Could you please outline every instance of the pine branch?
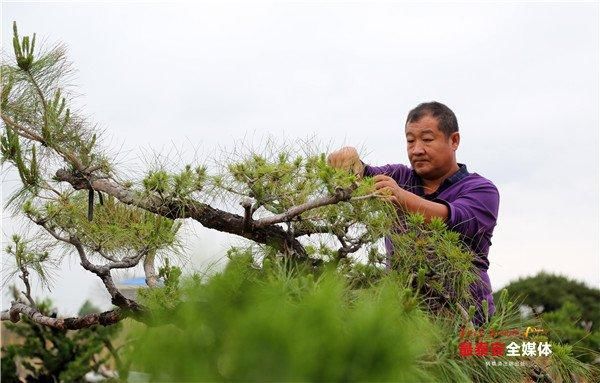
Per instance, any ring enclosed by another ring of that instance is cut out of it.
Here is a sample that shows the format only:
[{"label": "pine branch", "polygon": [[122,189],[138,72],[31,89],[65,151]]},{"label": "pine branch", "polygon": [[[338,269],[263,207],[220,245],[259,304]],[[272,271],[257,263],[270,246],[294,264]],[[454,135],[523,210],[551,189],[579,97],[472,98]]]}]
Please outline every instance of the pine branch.
[{"label": "pine branch", "polygon": [[83,268],[95,274],[101,279],[108,291],[112,299],[112,303],[119,307],[130,309],[137,312],[146,310],[136,302],[125,297],[117,288],[112,278],[110,271],[117,268],[130,268],[136,266],[144,255],[148,253],[148,248],[141,249],[135,256],[128,257],[116,262],[111,262],[105,265],[96,265],[90,262],[86,255],[84,247],[81,241],[75,235],[69,235],[69,238],[64,237],[57,233],[53,228],[48,225],[47,221],[43,219],[33,220],[37,224],[41,226],[57,240],[73,245],[76,249],[80,258],[80,263]]},{"label": "pine branch", "polygon": [[356,241],[350,244],[348,244],[344,237],[340,235],[336,235],[337,238],[342,246],[338,250],[338,258],[341,259],[347,257],[347,255],[355,252],[359,250],[363,245],[370,241],[360,238]]},{"label": "pine branch", "polygon": [[17,134],[27,139],[39,142],[43,142],[43,138],[35,132],[17,123],[4,113],[1,113],[0,115],[3,121],[6,125],[11,127]]},{"label": "pine branch", "polygon": [[253,225],[254,225],[252,218],[253,212],[254,212],[252,204],[252,200],[249,198],[245,198],[239,203],[243,207],[245,212],[244,217],[244,221],[243,226],[245,231],[249,231],[251,230]]},{"label": "pine branch", "polygon": [[118,259],[110,255],[103,251],[101,246],[102,245],[98,244],[94,251],[99,254],[104,258],[110,261],[114,262],[118,262]]},{"label": "pine branch", "polygon": [[37,305],[36,304],[31,295],[31,289],[28,277],[29,276],[29,272],[27,271],[26,267],[22,266],[20,267],[21,273],[20,278],[22,279],[24,284],[25,284],[26,290],[21,292],[25,295],[31,306],[35,307]]},{"label": "pine branch", "polygon": [[254,222],[254,226],[259,228],[279,223],[291,221],[295,217],[309,210],[328,205],[336,204],[340,202],[350,200],[352,192],[354,188],[350,188],[348,189],[337,189],[334,195],[326,197],[319,198],[291,208],[283,213],[261,219]]},{"label": "pine branch", "polygon": [[57,318],[49,317],[44,315],[36,309],[20,302],[13,301],[10,309],[1,312],[1,321],[9,320],[16,324],[20,320],[21,314],[28,317],[34,322],[46,326],[61,330],[75,330],[90,327],[98,324],[105,326],[114,324],[127,317],[122,310],[118,308],[113,310],[95,314],[90,314],[79,317]]},{"label": "pine branch", "polygon": [[149,251],[145,256],[143,264],[144,271],[146,284],[151,288],[157,287],[158,283],[158,278],[156,273],[154,264],[155,256],[156,255],[154,251]]},{"label": "pine branch", "polygon": [[43,136],[41,136],[35,132],[30,129],[26,128],[21,125],[17,123],[4,113],[0,113],[0,115],[5,124],[10,127],[19,135],[30,140],[35,141],[39,143],[52,149],[60,156],[69,164],[80,171],[85,171],[86,169],[78,158],[72,153],[55,146],[47,143]]},{"label": "pine branch", "polygon": [[137,266],[143,257],[144,257],[148,254],[150,250],[148,247],[144,247],[144,248],[138,251],[134,256],[126,257],[119,261],[114,261],[109,263],[104,266],[110,269],[116,269],[129,268]]},{"label": "pine branch", "polygon": [[116,268],[129,268],[138,264],[140,259],[147,253],[147,249],[140,251],[136,256],[126,258],[122,261],[109,263],[109,264],[100,266],[91,263],[87,257],[82,243],[76,236],[70,236],[68,243],[72,244],[76,249],[80,258],[80,263],[85,269],[94,273],[101,279],[112,298],[112,303],[119,307],[131,309],[135,311],[142,311],[143,309],[138,303],[125,297],[117,288],[111,276],[110,270]]},{"label": "pine branch", "polygon": [[43,110],[43,122],[44,126],[42,128],[42,134],[43,140],[42,145],[47,146],[49,145],[49,137],[48,114],[48,108],[46,100],[44,95],[38,83],[33,76],[29,69],[24,72],[26,72],[30,81],[34,88],[42,104]]},{"label": "pine branch", "polygon": [[128,189],[111,179],[105,178],[93,178],[89,179],[64,169],[59,169],[55,176],[58,181],[67,182],[76,190],[89,189],[89,184],[95,190],[113,196],[123,203],[134,206],[171,219],[192,218],[208,228],[240,236],[262,244],[274,245],[285,254],[290,250],[299,259],[308,259],[306,251],[301,243],[287,234],[285,230],[276,225],[263,225],[259,227],[254,227],[248,231],[244,230],[244,217],[215,208],[207,204],[190,199],[178,199],[166,197],[160,197],[156,195],[142,196]]},{"label": "pine branch", "polygon": [[326,225],[318,226],[320,225],[313,225],[313,226],[306,228],[295,229],[294,231],[294,235],[296,238],[301,237],[306,235],[319,234],[329,234],[332,232],[332,228]]}]

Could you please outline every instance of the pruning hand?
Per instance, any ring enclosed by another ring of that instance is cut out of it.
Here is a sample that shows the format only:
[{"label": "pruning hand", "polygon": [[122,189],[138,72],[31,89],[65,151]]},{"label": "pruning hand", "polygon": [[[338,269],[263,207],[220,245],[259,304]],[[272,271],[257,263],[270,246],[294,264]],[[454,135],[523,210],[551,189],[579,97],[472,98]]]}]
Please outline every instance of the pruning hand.
[{"label": "pruning hand", "polygon": [[357,150],[353,147],[344,147],[329,154],[327,159],[329,166],[340,169],[351,171],[357,176],[362,177],[364,172],[364,166],[359,157]]},{"label": "pruning hand", "polygon": [[394,179],[388,176],[382,175],[377,175],[372,178],[375,182],[375,192],[383,198],[395,204],[396,206],[401,207],[402,195],[403,189],[398,185]]}]

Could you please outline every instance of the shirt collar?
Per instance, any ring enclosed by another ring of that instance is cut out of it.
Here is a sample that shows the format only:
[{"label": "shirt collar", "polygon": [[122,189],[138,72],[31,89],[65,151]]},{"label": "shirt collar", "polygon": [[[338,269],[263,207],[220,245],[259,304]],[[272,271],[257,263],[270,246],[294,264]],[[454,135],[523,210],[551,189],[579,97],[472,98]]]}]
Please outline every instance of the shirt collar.
[{"label": "shirt collar", "polygon": [[467,168],[465,164],[458,164],[459,168],[454,174],[447,178],[444,182],[448,183],[450,185],[455,183],[459,181],[469,175]]},{"label": "shirt collar", "polygon": [[[458,163],[459,169],[454,173],[443,181],[436,192],[428,196],[432,197],[436,196],[449,186],[458,182],[469,175],[469,173],[465,164]],[[413,168],[412,172],[414,179],[416,179],[418,184],[418,188],[420,195],[424,195],[423,187],[423,183],[421,177],[416,173]]]}]

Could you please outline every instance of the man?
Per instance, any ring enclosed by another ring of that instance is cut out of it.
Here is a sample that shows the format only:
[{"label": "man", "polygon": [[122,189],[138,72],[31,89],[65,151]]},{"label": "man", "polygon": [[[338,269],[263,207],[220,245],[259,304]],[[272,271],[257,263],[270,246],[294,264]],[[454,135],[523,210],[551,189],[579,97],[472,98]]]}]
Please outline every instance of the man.
[{"label": "man", "polygon": [[[405,128],[408,156],[412,169],[402,164],[396,164],[377,167],[365,165],[360,159],[355,148],[345,147],[330,154],[328,158],[329,164],[334,167],[350,169],[360,176],[374,176],[375,188],[388,198],[401,209],[411,212],[420,212],[428,221],[433,217],[441,217],[450,229],[456,231],[475,254],[474,263],[479,270],[481,280],[471,286],[471,292],[480,306],[475,318],[476,324],[481,324],[484,318],[480,302],[485,299],[489,302],[489,317],[495,312],[490,281],[487,272],[489,266],[488,255],[493,230],[496,224],[499,204],[499,193],[493,183],[476,173],[468,173],[466,165],[457,163],[456,154],[460,141],[456,116],[448,107],[438,102],[421,103],[408,113]],[[386,238],[386,248],[389,257],[393,250],[391,242]]]}]

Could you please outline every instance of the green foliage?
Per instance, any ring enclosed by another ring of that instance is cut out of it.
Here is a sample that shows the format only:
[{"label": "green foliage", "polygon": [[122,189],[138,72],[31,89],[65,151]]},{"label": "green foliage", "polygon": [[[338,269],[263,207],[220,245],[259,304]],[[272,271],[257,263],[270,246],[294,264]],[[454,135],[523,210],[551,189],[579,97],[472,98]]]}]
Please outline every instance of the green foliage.
[{"label": "green foliage", "polygon": [[36,207],[30,202],[24,205],[24,212],[35,219],[45,218],[52,226],[57,226],[74,234],[87,246],[92,249],[100,248],[106,253],[121,257],[125,251],[138,251],[144,248],[157,250],[167,248],[173,249],[177,247],[177,232],[180,227],[180,223],[116,201],[114,197],[109,196],[105,198],[102,205],[97,205],[94,209],[94,219],[89,221],[87,215],[87,196],[82,193],[76,193],[70,196]]},{"label": "green foliage", "polygon": [[[13,45],[16,62],[15,66],[3,62],[1,70],[1,111],[5,125],[2,140],[3,160],[10,160],[18,168],[25,185],[34,185],[39,176],[37,164],[43,162],[40,158],[36,158],[36,146],[40,145],[51,148],[68,162],[77,162],[83,167],[94,167],[107,173],[110,169],[106,156],[98,154],[96,136],[91,127],[82,118],[72,114],[69,105],[68,92],[64,91],[63,79],[70,73],[69,65],[66,60],[64,47],[58,45],[46,52],[35,48],[35,33],[32,39],[28,36],[19,37],[16,24],[13,23]],[[17,130],[27,138],[42,138],[36,143],[29,142],[26,148],[17,149],[17,141],[8,137],[12,132],[13,136]],[[49,156],[50,152],[44,152],[44,156]]]},{"label": "green foliage", "polygon": [[[460,343],[464,341],[478,342],[476,341],[491,342],[499,341],[507,343],[513,340],[520,340],[506,337],[496,338],[488,335],[495,332],[516,330],[520,331],[527,326],[535,324],[530,321],[523,321],[519,312],[518,305],[511,301],[506,291],[496,302],[496,314],[478,328],[473,327],[472,324],[452,318],[437,316],[431,319],[443,329],[441,333],[443,337],[438,339],[438,348],[432,356],[429,367],[436,379],[431,381],[450,382],[504,382],[509,383],[523,381],[529,372],[529,367],[520,366],[500,367],[488,367],[484,363],[493,361],[497,363],[514,361],[512,357],[504,356],[482,357],[461,357],[458,352]],[[461,337],[461,331],[472,331],[479,335],[471,337]],[[470,318],[473,318],[474,311],[470,309]]]},{"label": "green foliage", "polygon": [[163,283],[163,288],[139,289],[138,294],[140,299],[154,307],[161,307],[153,315],[158,320],[162,320],[168,323],[172,320],[170,311],[174,311],[180,303],[182,296],[181,288],[180,287],[182,271],[179,267],[170,265],[168,258],[165,258],[165,262],[163,266],[159,268],[159,272],[158,277],[162,279]]},{"label": "green foliage", "polygon": [[2,152],[2,163],[3,163],[9,160],[17,162],[21,160],[21,150],[19,136],[10,129],[6,129],[5,133],[0,137],[0,140]]},{"label": "green foliage", "polygon": [[364,263],[358,263],[348,268],[346,275],[348,279],[350,287],[355,289],[362,288],[366,288],[376,282],[383,278],[385,274],[385,269],[372,263],[362,264]]},{"label": "green foliage", "polygon": [[[24,317],[18,324],[6,323],[7,330],[19,336],[23,344],[2,345],[2,374],[1,381],[6,382],[18,382],[17,373],[17,364],[24,369],[26,376],[26,382],[72,382],[83,381],[83,377],[87,372],[96,370],[100,365],[109,361],[110,357],[104,352],[105,346],[121,329],[121,324],[107,327],[96,326],[76,331],[59,330],[40,325]],[[37,305],[40,312],[48,316],[56,316],[50,301],[46,300]],[[86,301],[79,315],[92,312],[99,312]]]},{"label": "green foliage", "polygon": [[6,82],[2,82],[2,88],[0,94],[0,110],[6,107],[8,103],[8,97],[14,85],[14,76],[10,73],[4,76],[6,76]]},{"label": "green foliage", "polygon": [[13,45],[14,51],[19,68],[25,71],[29,70],[33,62],[33,54],[35,46],[35,33],[30,43],[29,35],[24,37],[20,43],[19,39],[16,22],[13,22]]},{"label": "green foliage", "polygon": [[331,168],[327,165],[325,154],[311,155],[302,155],[290,149],[282,148],[282,150],[274,150],[272,155],[266,156],[257,154],[253,154],[242,160],[227,165],[227,174],[213,179],[213,183],[218,187],[222,187],[232,191],[236,194],[246,195],[254,199],[258,205],[275,214],[282,213],[292,207],[305,203],[311,198],[326,195],[334,194],[336,190],[348,188],[356,184],[357,178],[349,173]]},{"label": "green foliage", "polygon": [[[232,248],[228,253],[230,261],[223,272],[207,278],[184,281],[177,290],[180,301],[166,307],[159,292],[147,295],[146,304],[158,315],[174,319],[177,327],[139,328],[135,336],[139,340],[131,357],[135,367],[152,375],[152,381],[177,380],[227,381],[378,381],[505,382],[525,381],[531,374],[536,363],[543,364],[552,377],[569,381],[571,372],[581,378],[593,379],[598,370],[575,358],[576,354],[567,344],[556,343],[559,353],[548,359],[527,359],[524,366],[488,366],[486,362],[515,362],[514,356],[462,357],[458,353],[462,329],[486,333],[515,330],[522,336],[512,339],[477,336],[473,341],[523,341],[522,335],[527,327],[543,328],[544,324],[535,318],[522,319],[518,304],[510,299],[508,289],[497,296],[495,315],[476,330],[462,315],[455,304],[464,300],[468,291],[459,288],[471,280],[470,258],[458,240],[438,220],[426,223],[419,216],[408,216],[406,231],[395,238],[395,245],[412,237],[413,241],[421,240],[432,248],[415,258],[405,247],[407,261],[395,263],[395,270],[387,272],[375,263],[362,264],[327,262],[318,268],[301,267],[272,252],[253,248]],[[422,261],[423,254],[436,257],[430,262],[447,279],[438,279],[458,292],[445,295],[449,301],[443,310],[433,310],[429,302],[433,291],[424,288],[437,278],[413,267],[413,263]],[[428,236],[435,237],[435,243],[427,243]],[[543,335],[537,341],[548,341]]]},{"label": "green foliage", "polygon": [[[419,309],[403,310],[405,297],[393,280],[383,280],[375,286],[352,295],[346,289],[344,280],[335,273],[325,270],[317,276],[299,274],[286,268],[272,268],[268,271],[259,269],[253,262],[252,256],[248,253],[232,259],[224,272],[209,279],[205,284],[189,286],[184,290],[188,299],[178,313],[180,328],[165,327],[140,329],[137,335],[140,341],[133,356],[134,362],[143,366],[143,370],[152,374],[154,380],[252,381],[279,380],[329,381],[350,380],[414,380],[418,373],[415,357],[426,351],[432,332]],[[416,342],[410,334],[423,334]]]},{"label": "green foliage", "polygon": [[[262,265],[258,264],[251,249],[235,249],[230,252],[231,260],[224,271],[202,281],[186,281],[181,287],[181,301],[175,314],[153,299],[145,301],[155,312],[175,316],[177,327],[169,326],[149,328],[141,325],[134,331],[135,346],[129,356],[135,368],[151,374],[151,381],[368,381],[511,382],[525,381],[531,371],[531,359],[526,366],[489,367],[485,361],[508,362],[516,359],[506,356],[482,357],[461,357],[458,352],[462,328],[483,332],[515,329],[521,332],[528,326],[541,326],[534,320],[522,321],[518,305],[510,301],[506,292],[497,303],[497,314],[481,328],[469,327],[464,319],[450,313],[434,314],[426,308],[418,291],[411,287],[411,281],[402,273],[390,272],[358,286],[353,275],[344,276],[329,266],[313,269],[290,267],[283,258],[266,258]],[[572,358],[570,351],[553,358],[557,363],[553,374],[558,374],[565,368],[581,377],[590,377],[590,367]],[[357,269],[356,274],[365,274],[371,267],[365,266]]]},{"label": "green foliage", "polygon": [[165,287],[167,289],[175,289],[179,286],[180,280],[182,273],[181,268],[175,266],[171,266],[169,263],[168,257],[165,261],[165,265],[159,268],[159,277],[163,278]]},{"label": "green foliage", "polygon": [[207,179],[206,168],[200,165],[194,169],[188,163],[182,171],[177,174],[170,174],[163,169],[149,172],[147,176],[143,181],[143,185],[145,193],[157,193],[162,197],[170,197],[178,199],[183,199],[191,197],[193,193],[201,191],[204,187]]},{"label": "green foliage", "polygon": [[459,235],[455,232],[448,230],[442,220],[437,218],[432,219],[429,223],[425,223],[423,216],[416,214],[409,214],[404,217],[404,229],[392,235],[391,240],[394,247],[394,256],[391,262],[392,269],[410,273],[416,288],[424,293],[425,297],[434,298],[428,301],[433,305],[443,305],[448,301],[460,302],[468,307],[472,304],[472,299],[469,286],[477,280],[476,270],[473,264],[473,254],[461,243]]},{"label": "green foliage", "polygon": [[50,281],[47,269],[44,264],[49,258],[49,252],[45,250],[40,250],[32,247],[29,241],[24,240],[21,236],[15,234],[12,237],[12,244],[7,245],[5,249],[6,254],[14,257],[16,267],[12,274],[20,273],[33,271],[37,276],[44,286],[49,286]]},{"label": "green foliage", "polygon": [[35,146],[30,146],[23,151],[18,135],[9,128],[4,133],[0,135],[0,145],[2,156],[1,161],[2,163],[9,162],[14,164],[18,172],[24,188],[32,191],[39,186],[40,180],[39,168]]}]

